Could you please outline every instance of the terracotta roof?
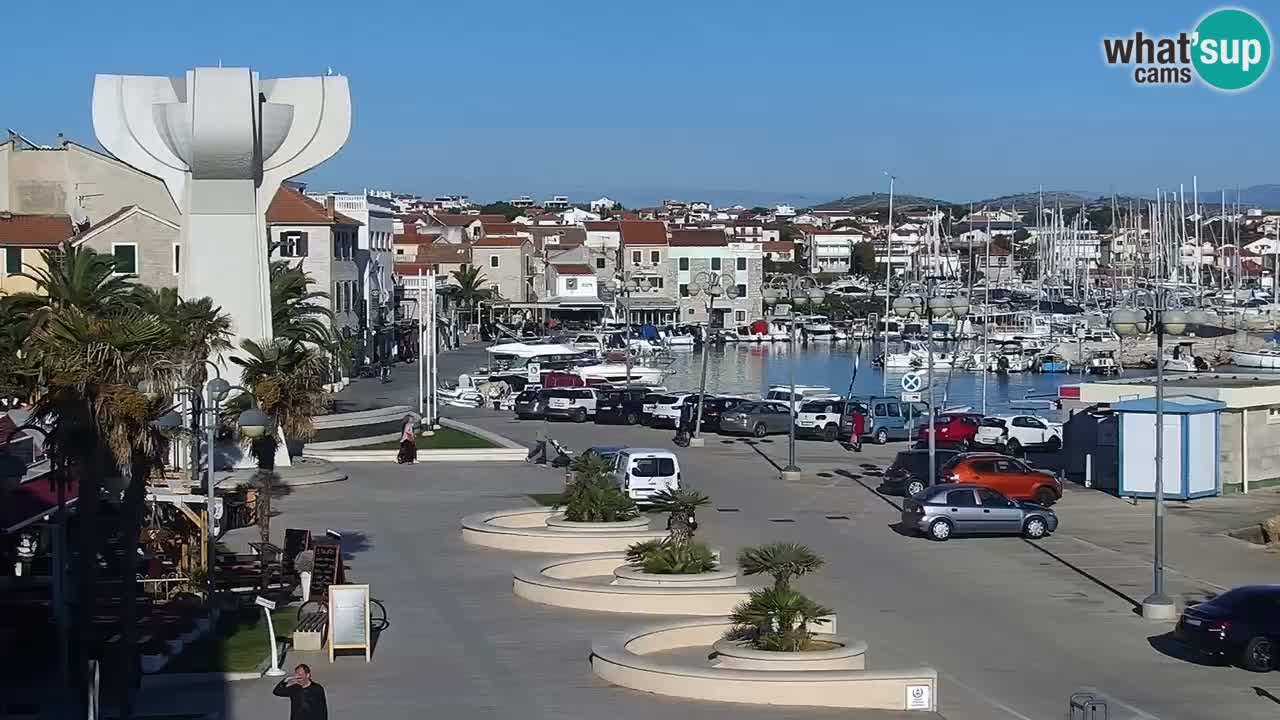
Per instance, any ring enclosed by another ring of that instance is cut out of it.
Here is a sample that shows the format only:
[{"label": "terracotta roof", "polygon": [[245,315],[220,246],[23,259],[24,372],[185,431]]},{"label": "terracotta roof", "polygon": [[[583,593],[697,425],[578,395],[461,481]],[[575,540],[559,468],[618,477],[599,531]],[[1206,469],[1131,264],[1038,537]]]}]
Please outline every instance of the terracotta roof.
[{"label": "terracotta roof", "polygon": [[563,264],[553,265],[558,275],[594,275],[594,271],[587,265],[583,264]]},{"label": "terracotta roof", "polygon": [[773,242],[765,242],[761,244],[762,252],[794,252],[796,243],[788,241],[775,241]]},{"label": "terracotta roof", "polygon": [[821,228],[815,226],[802,223],[796,223],[792,226],[803,233],[820,233],[825,231]]},{"label": "terracotta roof", "polygon": [[481,221],[481,222],[486,224],[495,223],[508,223],[510,222],[505,215],[499,214],[481,214],[477,216]]},{"label": "terracotta roof", "polygon": [[470,247],[465,245],[442,243],[425,243],[419,245],[415,256],[403,262],[396,262],[397,272],[403,272],[400,268],[407,265],[456,264],[470,263],[471,259]]},{"label": "terracotta roof", "polygon": [[465,227],[477,222],[481,222],[480,216],[472,215],[440,214],[432,216],[440,223],[446,226],[457,227]]},{"label": "terracotta roof", "polygon": [[488,236],[472,243],[472,247],[488,247],[492,248],[501,247],[520,247],[527,243],[532,243],[531,239],[525,237],[505,236]]},{"label": "terracotta roof", "polygon": [[624,246],[638,246],[669,245],[665,222],[657,221],[624,221],[620,223],[621,227],[622,242]]},{"label": "terracotta roof", "polygon": [[524,229],[524,227],[516,224],[503,221],[499,222],[493,222],[485,221],[482,226],[484,234],[487,236],[492,235],[496,236],[513,235],[519,231]]},{"label": "terracotta roof", "polygon": [[276,192],[266,214],[267,224],[298,225],[363,225],[360,222],[331,209],[325,205],[304,196],[298,191],[282,186]]},{"label": "terracotta roof", "polygon": [[619,230],[619,223],[616,221],[609,220],[607,221],[587,221],[582,224],[587,232],[606,232]]},{"label": "terracotta roof", "polygon": [[714,247],[727,246],[728,238],[723,231],[715,229],[691,229],[687,230],[671,230],[670,246],[675,247]]},{"label": "terracotta roof", "polygon": [[65,215],[15,214],[4,212],[0,214],[0,245],[14,247],[55,247],[72,235],[71,219]]}]

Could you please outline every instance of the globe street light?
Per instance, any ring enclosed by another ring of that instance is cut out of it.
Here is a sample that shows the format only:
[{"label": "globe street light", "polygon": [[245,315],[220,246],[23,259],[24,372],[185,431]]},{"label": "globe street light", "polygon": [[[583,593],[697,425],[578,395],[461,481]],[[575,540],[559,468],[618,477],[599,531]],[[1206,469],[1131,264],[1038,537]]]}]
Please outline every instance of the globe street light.
[{"label": "globe street light", "polygon": [[725,296],[732,300],[738,297],[738,290],[732,275],[701,271],[696,273],[688,287],[689,296],[696,297],[705,292],[707,299],[707,320],[706,333],[703,337],[699,397],[693,437],[689,439],[691,447],[703,447],[704,441],[700,434],[701,422],[706,391],[706,381],[708,358],[710,346],[709,339],[715,298]]},{"label": "globe street light", "polygon": [[1212,322],[1212,315],[1204,311],[1187,312],[1165,308],[1167,294],[1157,289],[1154,308],[1120,309],[1113,311],[1110,317],[1112,328],[1120,336],[1140,336],[1154,331],[1157,340],[1156,361],[1155,430],[1155,459],[1153,593],[1142,601],[1142,614],[1145,619],[1158,621],[1173,620],[1177,614],[1176,602],[1165,593],[1164,574],[1164,526],[1165,514],[1163,481],[1164,457],[1164,376],[1164,335],[1184,335],[1188,323],[1207,324]]},{"label": "globe street light", "polygon": [[649,291],[653,286],[648,276],[634,275],[626,273],[618,277],[610,278],[606,283],[607,288],[623,296],[626,328],[625,343],[626,386],[631,386],[632,359],[631,354],[631,298],[633,293]]},{"label": "globe street light", "polygon": [[[815,304],[822,303],[826,296],[813,278],[806,277],[796,278],[779,276],[774,278],[762,293],[765,304],[773,306],[784,300],[788,301],[795,307],[803,307],[811,301]],[[797,412],[795,383],[796,350],[796,323],[795,313],[791,312],[790,325],[789,352],[790,416],[788,446],[788,465],[781,470],[782,480],[799,480],[802,470],[796,465],[795,452],[795,425]]]},{"label": "globe street light", "polygon": [[932,324],[933,319],[960,318],[969,312],[969,300],[963,296],[949,297],[936,295],[936,281],[931,281],[924,295],[909,295],[901,296],[893,301],[892,308],[894,313],[904,318],[913,315],[924,319],[926,330],[927,368],[927,382],[929,393],[928,418],[929,482],[933,482],[937,477],[934,378],[933,329]]}]

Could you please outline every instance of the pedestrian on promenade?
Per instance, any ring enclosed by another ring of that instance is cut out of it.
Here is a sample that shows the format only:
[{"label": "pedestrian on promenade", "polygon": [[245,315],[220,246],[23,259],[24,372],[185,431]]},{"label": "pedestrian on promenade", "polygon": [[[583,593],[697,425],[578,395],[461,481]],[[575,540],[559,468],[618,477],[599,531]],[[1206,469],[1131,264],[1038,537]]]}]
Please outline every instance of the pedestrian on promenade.
[{"label": "pedestrian on promenade", "polygon": [[540,424],[537,433],[535,444],[530,449],[526,458],[526,462],[530,463],[543,464],[547,463],[547,432],[544,424]]},{"label": "pedestrian on promenade", "polygon": [[293,674],[283,679],[275,687],[272,693],[276,696],[289,698],[291,706],[290,713],[290,720],[327,720],[328,716],[326,695],[323,686],[311,680],[311,670],[308,664],[298,664]]},{"label": "pedestrian on promenade", "polygon": [[680,414],[677,425],[677,432],[673,442],[680,447],[688,447],[693,430],[697,409],[696,403],[692,397],[686,397],[682,405]]},{"label": "pedestrian on promenade", "polygon": [[849,445],[852,450],[856,452],[862,452],[862,436],[865,431],[865,416],[863,408],[860,404],[850,402],[850,432]]},{"label": "pedestrian on promenade", "polygon": [[405,415],[402,427],[402,433],[400,439],[400,448],[397,460],[400,464],[412,463],[416,462],[416,430],[413,415]]}]

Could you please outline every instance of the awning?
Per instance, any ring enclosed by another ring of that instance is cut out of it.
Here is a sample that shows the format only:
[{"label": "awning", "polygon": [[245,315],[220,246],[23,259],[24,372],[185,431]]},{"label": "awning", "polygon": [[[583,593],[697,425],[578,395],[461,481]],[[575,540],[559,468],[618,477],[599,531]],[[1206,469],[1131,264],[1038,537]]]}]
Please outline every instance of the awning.
[{"label": "awning", "polygon": [[[29,525],[40,521],[47,515],[55,511],[58,503],[58,490],[51,474],[46,474],[22,484],[0,498],[0,533],[14,533]],[[68,478],[64,496],[67,507],[73,505],[78,498],[78,479]]]}]

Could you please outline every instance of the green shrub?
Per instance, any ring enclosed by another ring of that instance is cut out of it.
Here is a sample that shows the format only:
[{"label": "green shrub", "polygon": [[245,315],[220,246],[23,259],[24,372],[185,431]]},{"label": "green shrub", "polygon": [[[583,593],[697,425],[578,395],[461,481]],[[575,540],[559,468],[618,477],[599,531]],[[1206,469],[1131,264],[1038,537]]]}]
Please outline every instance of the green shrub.
[{"label": "green shrub", "polygon": [[629,520],[639,516],[639,511],[634,502],[620,489],[614,485],[610,476],[610,466],[596,455],[584,455],[576,459],[572,467],[574,479],[567,487],[564,496],[564,519],[575,522],[613,522]]},{"label": "green shrub", "polygon": [[774,543],[741,549],[738,558],[739,569],[746,575],[767,574],[774,578],[773,586],[752,592],[749,599],[739,604],[730,617],[734,624],[724,637],[760,650],[786,652],[806,651],[814,633],[810,627],[826,623],[832,611],[791,588],[792,579],[816,570],[824,564],[823,559],[806,546],[793,543]]},{"label": "green shrub", "polygon": [[650,574],[696,574],[713,571],[718,567],[712,551],[704,544],[691,542],[676,542],[669,539],[646,541],[634,544],[627,549],[628,563]]}]

